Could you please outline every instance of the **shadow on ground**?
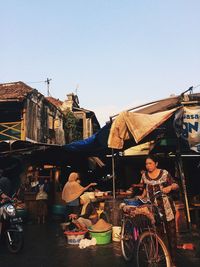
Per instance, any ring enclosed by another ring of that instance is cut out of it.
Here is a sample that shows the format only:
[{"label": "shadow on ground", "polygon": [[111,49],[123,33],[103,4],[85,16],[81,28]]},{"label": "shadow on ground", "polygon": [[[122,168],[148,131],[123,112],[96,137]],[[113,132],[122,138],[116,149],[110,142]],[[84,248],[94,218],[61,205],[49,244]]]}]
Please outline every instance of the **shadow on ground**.
[{"label": "shadow on ground", "polygon": [[[82,250],[73,245],[68,245],[59,224],[54,222],[44,225],[26,224],[24,228],[25,232],[25,243],[24,248],[19,254],[15,255],[10,254],[2,244],[0,247],[0,266],[7,267],[12,267],[16,266],[25,267],[94,267],[105,267],[109,266],[122,267],[127,267],[134,266],[134,264],[125,262],[121,255],[120,244],[117,242],[106,245],[90,247]],[[178,266],[185,267],[200,266],[198,259],[195,263],[195,258],[191,255],[188,259],[188,254],[183,251],[178,255]]]}]

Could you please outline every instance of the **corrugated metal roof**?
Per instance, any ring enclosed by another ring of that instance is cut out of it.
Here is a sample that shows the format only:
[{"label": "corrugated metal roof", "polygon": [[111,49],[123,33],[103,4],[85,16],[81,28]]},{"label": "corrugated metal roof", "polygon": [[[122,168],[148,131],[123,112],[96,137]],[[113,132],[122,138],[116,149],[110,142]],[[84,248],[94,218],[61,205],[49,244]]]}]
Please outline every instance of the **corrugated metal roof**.
[{"label": "corrugated metal roof", "polygon": [[30,87],[24,83],[20,81],[17,82],[9,83],[0,84],[0,100],[14,100],[23,101],[26,96],[34,90],[34,89]]},{"label": "corrugated metal roof", "polygon": [[[175,96],[163,99],[158,100],[138,106],[126,110],[126,111],[138,113],[148,114],[152,114],[158,112],[160,112],[174,108],[181,105],[181,103],[183,100],[184,96],[182,95],[177,95],[179,96]],[[197,94],[188,94],[187,96],[189,101],[200,101],[200,93],[195,93]],[[110,117],[113,119],[114,119],[121,113],[119,113],[112,116]]]}]

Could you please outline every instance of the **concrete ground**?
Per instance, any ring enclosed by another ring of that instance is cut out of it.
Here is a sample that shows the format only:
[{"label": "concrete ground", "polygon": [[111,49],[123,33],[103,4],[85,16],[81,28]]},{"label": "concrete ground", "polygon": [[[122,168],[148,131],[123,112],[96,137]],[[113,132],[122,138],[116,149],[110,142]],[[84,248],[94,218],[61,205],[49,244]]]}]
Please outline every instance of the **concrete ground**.
[{"label": "concrete ground", "polygon": [[[17,266],[24,267],[95,267],[105,267],[109,266],[122,267],[129,267],[135,265],[132,263],[126,263],[122,257],[119,243],[117,242],[108,245],[94,246],[82,250],[73,245],[68,245],[59,224],[54,222],[43,225],[26,224],[24,228],[25,232],[25,243],[24,248],[19,254],[15,255],[10,254],[2,244],[0,246],[0,266],[5,267],[13,267]],[[196,257],[194,252],[189,251],[179,250],[178,257],[178,266],[187,267],[200,266],[200,260]]]}]

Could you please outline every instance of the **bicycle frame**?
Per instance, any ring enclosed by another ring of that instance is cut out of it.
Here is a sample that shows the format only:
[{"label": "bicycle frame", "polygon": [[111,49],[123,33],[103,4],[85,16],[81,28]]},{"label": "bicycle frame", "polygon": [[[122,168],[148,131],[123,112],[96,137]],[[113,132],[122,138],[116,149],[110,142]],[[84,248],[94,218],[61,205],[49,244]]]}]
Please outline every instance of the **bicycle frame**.
[{"label": "bicycle frame", "polygon": [[[137,221],[135,217],[133,217],[128,214],[124,212],[123,214],[122,227],[123,231],[122,232],[121,241],[122,253],[126,261],[132,260],[135,253],[137,262],[137,266],[141,266],[140,263],[141,259],[139,259],[140,255],[139,254],[142,244],[146,251],[146,255],[151,255],[148,257],[148,266],[155,266],[155,264],[159,264],[159,261],[164,260],[166,263],[166,267],[169,267],[171,263],[171,260],[169,252],[165,243],[159,235],[157,231],[157,227],[156,223],[144,225],[146,224],[142,220],[145,218],[141,215],[137,217],[141,220],[141,221]],[[164,214],[162,214],[160,207],[152,202],[149,205],[152,213],[156,208],[159,219],[163,229],[163,232],[166,233],[166,230],[164,218]],[[126,242],[131,242],[135,250],[125,251]],[[129,225],[126,227],[130,227],[132,229],[125,229],[127,220],[129,220]],[[155,198],[161,197],[160,192],[156,192]],[[144,244],[148,241],[148,244]],[[159,255],[161,252],[162,256]],[[129,255],[132,253],[133,255]]]}]

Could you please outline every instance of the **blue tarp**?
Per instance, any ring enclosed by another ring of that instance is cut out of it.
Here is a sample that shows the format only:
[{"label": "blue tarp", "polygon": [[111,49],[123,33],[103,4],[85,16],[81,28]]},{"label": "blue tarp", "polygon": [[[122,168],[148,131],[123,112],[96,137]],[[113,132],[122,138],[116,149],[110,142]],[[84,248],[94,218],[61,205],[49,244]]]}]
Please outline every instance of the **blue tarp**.
[{"label": "blue tarp", "polygon": [[107,152],[108,150],[108,148],[107,143],[110,130],[110,124],[106,124],[105,126],[100,129],[100,130],[90,137],[86,139],[70,143],[63,146],[63,147],[66,151],[73,152],[78,152],[83,153],[88,156],[97,156],[102,155],[102,154]]}]

